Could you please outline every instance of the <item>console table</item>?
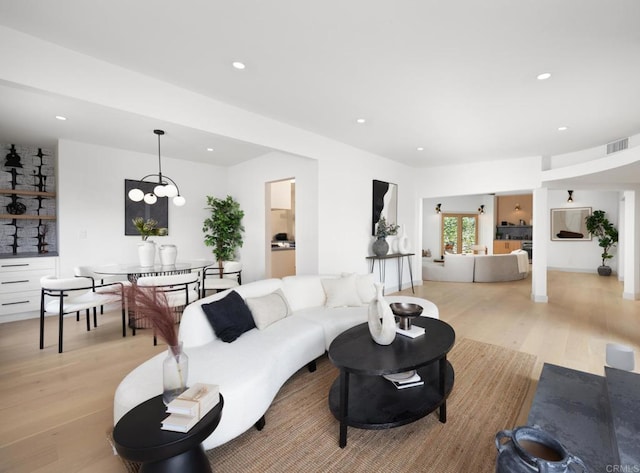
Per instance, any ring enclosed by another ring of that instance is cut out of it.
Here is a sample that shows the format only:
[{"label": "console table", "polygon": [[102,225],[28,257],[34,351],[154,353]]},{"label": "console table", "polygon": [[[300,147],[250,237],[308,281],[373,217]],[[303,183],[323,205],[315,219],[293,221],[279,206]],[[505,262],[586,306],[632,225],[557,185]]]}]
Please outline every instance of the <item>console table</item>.
[{"label": "console table", "polygon": [[415,254],[413,253],[393,253],[382,256],[369,256],[365,257],[370,261],[370,272],[373,272],[376,261],[378,262],[379,267],[380,281],[384,283],[385,282],[386,260],[391,259],[398,259],[398,290],[402,290],[403,260],[403,258],[407,258],[412,293],[415,293],[413,282],[411,259]]}]

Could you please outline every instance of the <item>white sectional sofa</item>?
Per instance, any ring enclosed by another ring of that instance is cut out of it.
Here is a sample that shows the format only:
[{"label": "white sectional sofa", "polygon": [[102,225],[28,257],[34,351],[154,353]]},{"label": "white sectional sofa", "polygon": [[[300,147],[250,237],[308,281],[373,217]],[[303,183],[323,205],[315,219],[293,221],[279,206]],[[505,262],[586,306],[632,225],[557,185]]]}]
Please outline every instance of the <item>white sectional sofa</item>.
[{"label": "white sectional sofa", "polygon": [[527,278],[529,265],[527,252],[517,251],[510,254],[488,255],[467,255],[449,254],[445,256],[444,263],[437,263],[427,258],[423,258],[422,271],[423,280],[432,281],[461,282],[500,282],[517,280]]},{"label": "white sectional sofa", "polygon": [[[253,426],[263,428],[265,414],[281,386],[296,372],[307,365],[312,372],[315,368],[315,359],[324,354],[335,337],[345,330],[367,321],[368,305],[375,295],[373,275],[318,276],[291,276],[280,279],[268,279],[250,283],[207,297],[189,305],[185,310],[180,324],[179,337],[189,358],[189,385],[198,382],[218,384],[225,401],[221,421],[217,428],[203,443],[205,449],[211,449],[236,437]],[[114,424],[128,411],[142,402],[162,393],[162,363],[167,353],[161,353],[140,365],[126,376],[116,390],[114,401]],[[252,310],[253,317],[260,328],[252,328],[230,343],[224,342],[217,336],[202,306],[224,298],[232,291],[236,291]],[[423,307],[423,316],[439,318],[438,309],[431,301],[405,296],[386,296],[388,302],[415,302]],[[282,299],[282,294],[289,308],[278,305],[277,301]]]}]

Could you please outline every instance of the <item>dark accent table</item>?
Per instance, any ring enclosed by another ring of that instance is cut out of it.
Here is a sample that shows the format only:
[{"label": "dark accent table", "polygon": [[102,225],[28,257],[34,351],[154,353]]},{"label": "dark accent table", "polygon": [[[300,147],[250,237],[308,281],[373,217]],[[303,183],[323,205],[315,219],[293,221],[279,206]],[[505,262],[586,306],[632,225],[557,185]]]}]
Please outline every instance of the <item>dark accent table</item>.
[{"label": "dark accent table", "polygon": [[375,262],[378,261],[379,265],[379,273],[380,281],[384,283],[386,270],[386,259],[398,259],[398,284],[399,282],[398,290],[402,290],[403,259],[405,256],[407,259],[412,293],[415,293],[413,282],[411,259],[415,254],[413,253],[393,253],[381,256],[369,256],[365,257],[370,261],[370,272],[373,273]]},{"label": "dark accent table", "polygon": [[201,444],[216,428],[220,420],[224,403],[223,396],[220,394],[220,402],[195,425],[192,429],[185,433],[161,430],[161,422],[168,416],[161,394],[144,402],[134,408],[122,417],[116,425],[113,432],[113,438],[116,449],[123,458],[131,461],[143,463],[139,473],[172,473],[179,472],[202,473],[211,473],[211,469],[203,448]]},{"label": "dark accent table", "polygon": [[[454,385],[454,369],[447,360],[447,354],[454,345],[455,333],[451,326],[441,320],[425,317],[416,317],[412,324],[426,329],[425,335],[413,339],[399,334],[392,344],[385,346],[376,344],[371,337],[367,323],[361,324],[342,333],[331,344],[328,352],[329,358],[341,371],[329,391],[329,409],[340,422],[339,447],[345,447],[347,440],[347,426],[366,429],[387,429],[414,422],[439,408],[439,421],[446,423],[446,400]],[[382,375],[407,371],[417,369],[425,385],[402,389],[398,389]]]}]

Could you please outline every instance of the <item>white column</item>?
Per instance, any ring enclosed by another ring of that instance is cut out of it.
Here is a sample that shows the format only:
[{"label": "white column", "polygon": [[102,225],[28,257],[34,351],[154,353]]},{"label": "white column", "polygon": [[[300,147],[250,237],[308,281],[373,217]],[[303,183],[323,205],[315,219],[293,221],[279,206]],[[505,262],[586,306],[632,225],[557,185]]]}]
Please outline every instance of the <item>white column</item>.
[{"label": "white column", "polygon": [[620,237],[620,243],[622,247],[624,258],[623,275],[624,273],[623,292],[623,299],[636,300],[640,300],[640,191],[636,190],[624,191],[624,223]]},{"label": "white column", "polygon": [[535,302],[539,302],[544,303],[548,302],[547,287],[547,247],[550,233],[549,224],[548,195],[548,191],[545,187],[533,190],[533,226],[532,239],[533,247],[532,270],[532,288],[531,299]]}]

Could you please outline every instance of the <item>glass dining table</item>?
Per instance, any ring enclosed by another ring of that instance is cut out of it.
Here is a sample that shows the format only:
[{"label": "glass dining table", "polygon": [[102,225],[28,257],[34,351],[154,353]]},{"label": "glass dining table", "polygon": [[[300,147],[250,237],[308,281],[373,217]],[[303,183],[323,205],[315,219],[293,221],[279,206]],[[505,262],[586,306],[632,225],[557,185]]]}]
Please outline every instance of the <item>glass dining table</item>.
[{"label": "glass dining table", "polygon": [[138,264],[115,264],[91,267],[91,269],[95,274],[109,276],[126,276],[131,283],[136,282],[138,278],[146,276],[157,276],[175,274],[182,274],[197,271],[202,271],[204,268],[214,264],[214,261],[206,260],[194,260],[190,261],[185,261],[177,262],[173,265],[162,265],[158,264],[153,266],[141,266]]}]

